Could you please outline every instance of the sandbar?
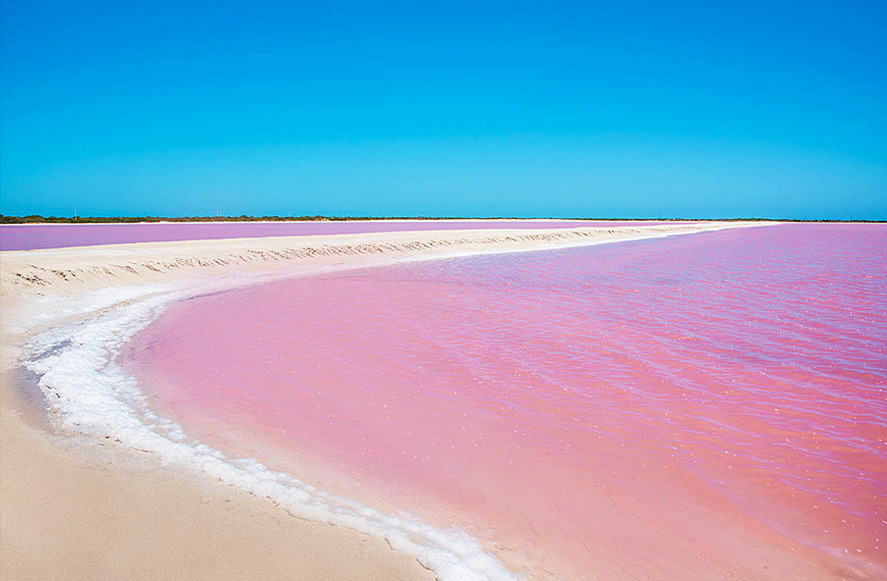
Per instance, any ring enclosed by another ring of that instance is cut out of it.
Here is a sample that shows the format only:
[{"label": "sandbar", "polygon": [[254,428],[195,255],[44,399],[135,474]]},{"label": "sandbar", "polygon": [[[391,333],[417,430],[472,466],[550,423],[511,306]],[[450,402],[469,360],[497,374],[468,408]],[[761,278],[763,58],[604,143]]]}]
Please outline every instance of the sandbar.
[{"label": "sandbar", "polygon": [[411,554],[393,550],[387,541],[348,528],[299,518],[269,500],[217,481],[174,470],[147,454],[119,445],[112,439],[66,431],[16,365],[30,338],[52,327],[91,317],[103,309],[126,307],[126,299],[96,300],[96,294],[109,289],[132,291],[159,284],[206,290],[231,288],[277,278],[461,255],[538,250],[698,232],[751,224],[706,222],[663,225],[525,230],[418,231],[344,235],[143,243],[0,253],[0,345],[2,349],[2,394],[0,410],[0,577],[7,579],[63,578],[70,579],[147,579],[170,578],[205,579],[434,579],[436,575]]}]

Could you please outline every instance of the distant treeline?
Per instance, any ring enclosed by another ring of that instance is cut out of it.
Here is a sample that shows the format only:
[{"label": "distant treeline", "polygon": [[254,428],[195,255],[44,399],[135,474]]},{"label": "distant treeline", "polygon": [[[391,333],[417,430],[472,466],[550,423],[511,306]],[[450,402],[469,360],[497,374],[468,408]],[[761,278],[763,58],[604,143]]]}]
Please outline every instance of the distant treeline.
[{"label": "distant treeline", "polygon": [[[460,219],[459,217],[393,216],[386,217],[328,216],[317,215],[292,217],[276,216],[204,216],[170,217],[149,216],[135,217],[64,217],[35,215],[17,216],[0,215],[0,224],[37,224],[41,223],[60,224],[119,223],[194,222],[277,222],[300,221],[342,221],[365,220],[451,220]],[[770,218],[719,218],[713,219],[679,218],[554,218],[539,218],[542,219],[556,219],[602,221],[685,221],[689,220],[700,221],[769,221],[792,222],[847,222],[847,220],[809,220]],[[855,219],[851,222],[884,222],[876,220]],[[474,218],[477,219],[517,219],[502,217]]]}]

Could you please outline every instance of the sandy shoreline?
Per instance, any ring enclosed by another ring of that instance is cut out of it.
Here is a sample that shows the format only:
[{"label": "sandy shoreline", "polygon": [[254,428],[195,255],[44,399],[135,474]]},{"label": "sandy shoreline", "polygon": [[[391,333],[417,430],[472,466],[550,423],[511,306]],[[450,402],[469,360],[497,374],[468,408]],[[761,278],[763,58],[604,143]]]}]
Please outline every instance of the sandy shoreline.
[{"label": "sandy shoreline", "polygon": [[271,502],[231,486],[164,467],[152,456],[128,450],[98,437],[72,434],[55,421],[52,432],[13,384],[11,371],[27,342],[38,333],[118,307],[147,294],[165,292],[206,292],[285,277],[403,261],[481,253],[508,252],[583,245],[742,226],[739,222],[545,230],[414,231],[371,234],[169,242],[0,253],[3,382],[0,464],[0,577],[7,579],[50,578],[292,578],[296,571],[299,579],[419,579],[436,577],[412,555],[392,550],[386,541],[348,528],[295,518]]}]

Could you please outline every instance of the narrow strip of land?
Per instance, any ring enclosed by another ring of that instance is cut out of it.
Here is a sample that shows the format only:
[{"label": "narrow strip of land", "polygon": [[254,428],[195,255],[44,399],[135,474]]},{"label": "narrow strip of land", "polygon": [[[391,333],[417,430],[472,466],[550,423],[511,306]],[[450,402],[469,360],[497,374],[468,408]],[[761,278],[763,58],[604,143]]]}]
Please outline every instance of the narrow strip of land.
[{"label": "narrow strip of land", "polygon": [[[12,378],[17,356],[30,337],[51,326],[126,302],[124,290],[165,283],[227,287],[342,268],[381,265],[403,261],[472,254],[537,250],[690,233],[740,225],[707,223],[656,226],[538,230],[439,231],[138,244],[0,253],[0,337],[2,341],[2,401],[0,435],[0,574],[3,579],[59,578],[76,579],[117,578],[142,579],[172,578],[207,579],[274,578],[327,579],[411,579],[434,578],[412,557],[394,552],[384,542],[353,531],[296,519],[270,503],[214,482],[204,482],[176,474],[105,441],[86,442],[47,430],[33,401],[29,402]],[[111,289],[116,297],[104,302],[89,298]]]}]

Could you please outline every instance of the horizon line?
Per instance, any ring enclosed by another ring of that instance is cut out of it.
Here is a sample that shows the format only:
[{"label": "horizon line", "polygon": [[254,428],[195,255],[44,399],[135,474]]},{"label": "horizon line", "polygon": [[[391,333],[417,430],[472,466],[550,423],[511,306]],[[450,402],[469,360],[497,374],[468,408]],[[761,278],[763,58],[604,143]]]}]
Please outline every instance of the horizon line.
[{"label": "horizon line", "polygon": [[141,216],[77,216],[71,217],[35,214],[17,215],[8,215],[0,214],[0,225],[37,224],[143,223],[171,222],[175,223],[250,222],[290,222],[335,221],[425,220],[430,221],[459,220],[511,220],[520,221],[543,220],[582,221],[684,221],[707,222],[731,221],[781,222],[827,223],[887,223],[887,220],[865,219],[811,219],[764,217],[734,217],[712,218],[676,217],[586,217],[536,216],[530,217],[496,216],[347,216],[310,215],[296,216],[264,215],[241,215],[183,216],[178,217],[145,215]]}]

